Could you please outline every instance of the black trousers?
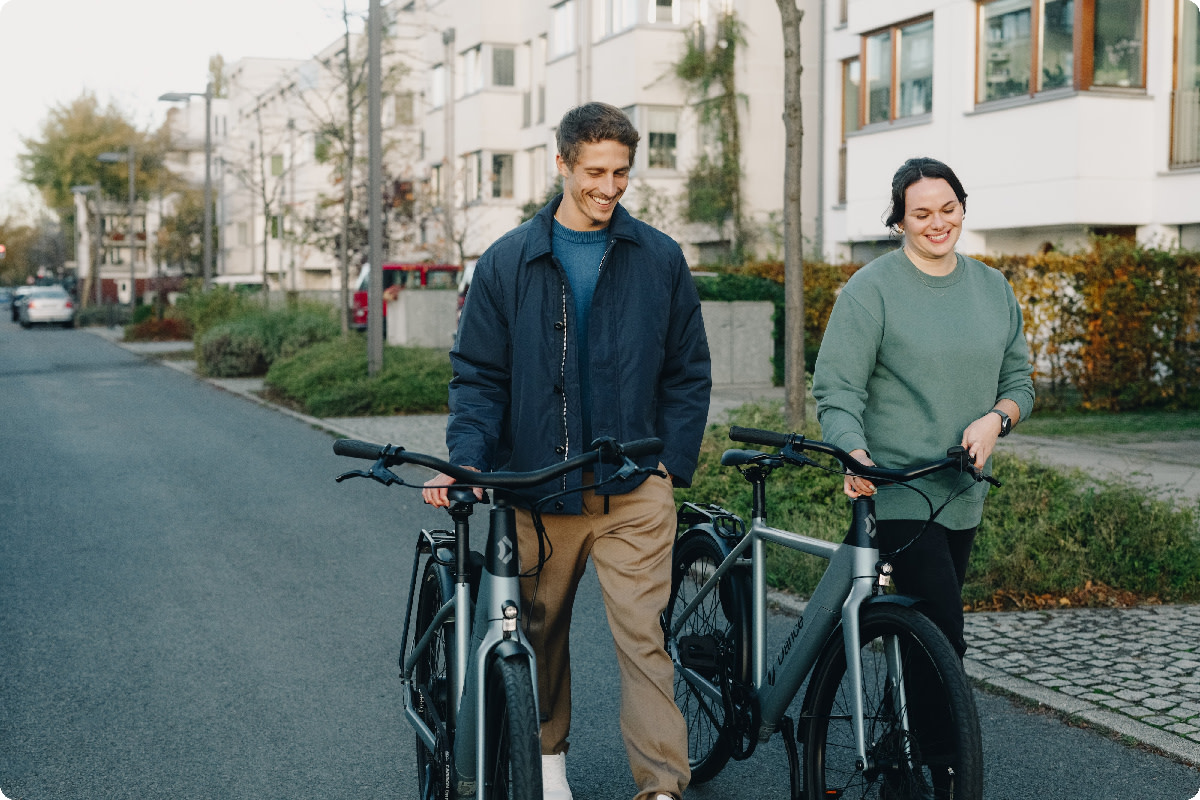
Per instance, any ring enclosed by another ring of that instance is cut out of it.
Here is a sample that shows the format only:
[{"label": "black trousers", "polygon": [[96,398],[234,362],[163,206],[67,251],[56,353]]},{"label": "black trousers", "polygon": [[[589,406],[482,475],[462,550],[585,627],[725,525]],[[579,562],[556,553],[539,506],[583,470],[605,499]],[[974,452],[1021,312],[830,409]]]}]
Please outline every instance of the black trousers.
[{"label": "black trousers", "polygon": [[[943,631],[961,658],[967,650],[964,634],[964,619],[962,605],[962,589],[977,528],[952,531],[935,522],[921,535],[925,521],[910,520],[879,520],[877,524],[881,554],[894,568],[893,579],[899,592],[926,600],[926,613]],[[902,548],[901,552],[891,556],[887,554]]]}]

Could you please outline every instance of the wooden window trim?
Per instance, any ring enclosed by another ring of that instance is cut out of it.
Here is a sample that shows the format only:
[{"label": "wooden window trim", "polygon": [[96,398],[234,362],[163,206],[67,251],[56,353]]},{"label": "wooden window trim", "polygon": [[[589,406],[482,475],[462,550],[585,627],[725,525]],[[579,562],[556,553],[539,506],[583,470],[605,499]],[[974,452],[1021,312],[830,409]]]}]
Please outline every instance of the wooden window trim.
[{"label": "wooden window trim", "polygon": [[935,15],[929,13],[868,31],[860,35],[860,51],[859,62],[861,66],[860,85],[860,130],[871,125],[884,125],[884,122],[870,123],[868,117],[869,104],[867,42],[871,37],[885,32],[889,33],[890,59],[889,92],[889,117],[885,124],[894,124],[898,119],[899,97],[899,52],[900,32],[904,29],[927,21],[932,22]]}]

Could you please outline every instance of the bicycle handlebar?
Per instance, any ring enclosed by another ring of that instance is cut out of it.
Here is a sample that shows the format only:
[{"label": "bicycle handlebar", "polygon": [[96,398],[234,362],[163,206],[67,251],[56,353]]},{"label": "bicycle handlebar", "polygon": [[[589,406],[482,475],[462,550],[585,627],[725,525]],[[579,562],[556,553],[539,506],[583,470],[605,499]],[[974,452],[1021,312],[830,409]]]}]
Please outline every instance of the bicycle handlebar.
[{"label": "bicycle handlebar", "polygon": [[879,482],[890,483],[905,483],[947,468],[953,468],[967,473],[977,481],[985,480],[999,488],[1000,482],[991,476],[983,474],[973,463],[965,448],[957,446],[948,449],[946,458],[913,466],[906,469],[890,469],[862,463],[842,449],[823,441],[809,439],[797,434],[734,426],[730,428],[729,437],[732,441],[778,448],[790,448],[796,451],[811,451],[830,455],[855,475]]},{"label": "bicycle handlebar", "polygon": [[610,439],[600,439],[593,443],[593,449],[559,463],[536,470],[524,472],[478,472],[430,455],[407,450],[400,446],[382,445],[351,439],[336,439],[332,448],[336,455],[375,461],[384,460],[384,466],[408,463],[433,469],[454,478],[456,482],[486,488],[505,490],[532,488],[562,476],[576,469],[602,461],[619,464],[628,459],[660,453],[665,445],[661,439],[647,438],[622,444]]}]

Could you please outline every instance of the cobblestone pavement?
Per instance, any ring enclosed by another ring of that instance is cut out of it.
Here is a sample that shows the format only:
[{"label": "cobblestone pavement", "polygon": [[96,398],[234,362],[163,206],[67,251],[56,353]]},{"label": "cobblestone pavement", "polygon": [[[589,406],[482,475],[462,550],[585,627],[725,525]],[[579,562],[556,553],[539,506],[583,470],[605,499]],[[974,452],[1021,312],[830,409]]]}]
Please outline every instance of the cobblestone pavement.
[{"label": "cobblestone pavement", "polygon": [[1200,765],[1200,605],[1176,605],[1113,609],[1068,609],[1048,611],[967,613],[966,638],[971,647],[966,659],[967,673],[984,684],[1015,694],[1157,748],[1195,765]]}]

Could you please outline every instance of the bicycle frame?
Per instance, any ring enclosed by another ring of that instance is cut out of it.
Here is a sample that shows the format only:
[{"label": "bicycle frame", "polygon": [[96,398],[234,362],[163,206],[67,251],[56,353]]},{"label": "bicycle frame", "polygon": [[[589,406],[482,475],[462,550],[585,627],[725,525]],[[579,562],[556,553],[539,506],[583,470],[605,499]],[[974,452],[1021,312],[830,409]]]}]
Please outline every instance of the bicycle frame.
[{"label": "bicycle frame", "polygon": [[[862,496],[853,501],[853,525],[841,545],[769,526],[763,518],[756,515],[749,530],[703,584],[687,607],[679,614],[669,633],[674,640],[685,622],[694,613],[701,601],[717,587],[719,579],[749,556],[751,567],[751,680],[762,712],[758,741],[766,741],[773,734],[808,673],[812,669],[840,619],[843,626],[843,639],[849,673],[855,693],[853,702],[855,743],[861,763],[870,766],[864,724],[859,643],[859,614],[862,603],[877,592],[879,552],[874,543],[875,520],[874,499]],[[766,647],[766,574],[765,545],[769,542],[817,556],[830,562],[804,610],[786,639],[774,665],[768,671]],[[677,664],[689,683],[718,702],[721,698],[722,687]],[[902,687],[898,653],[891,653],[887,667]]]},{"label": "bicycle frame", "polygon": [[[425,530],[420,533],[433,558],[452,544],[455,552],[453,596],[437,612],[424,634],[403,657],[402,677],[405,687],[405,715],[426,748],[433,752],[437,745],[436,735],[419,715],[415,705],[414,669],[429,648],[436,630],[449,619],[454,619],[455,648],[450,670],[455,716],[455,768],[460,780],[471,781],[477,777],[477,766],[484,761],[485,733],[482,725],[487,701],[486,670],[494,654],[503,658],[519,653],[528,656],[534,687],[537,683],[536,658],[519,624],[520,592],[516,526],[513,508],[498,493],[489,513],[489,530],[475,603],[471,598],[470,551],[466,524],[472,510],[450,510],[456,526],[453,539]],[[416,563],[404,639],[417,602],[416,588]]]}]

